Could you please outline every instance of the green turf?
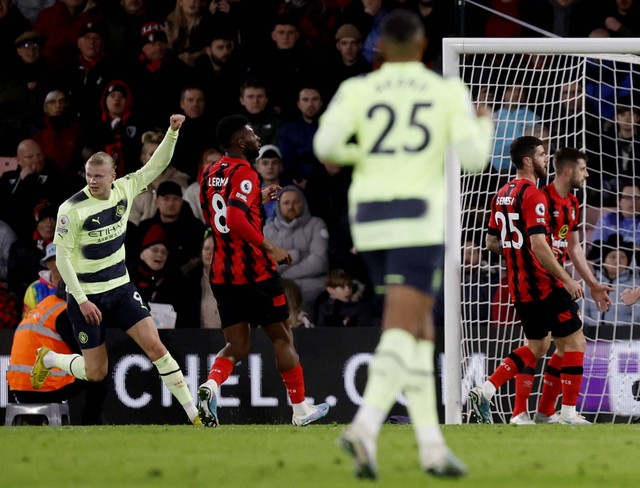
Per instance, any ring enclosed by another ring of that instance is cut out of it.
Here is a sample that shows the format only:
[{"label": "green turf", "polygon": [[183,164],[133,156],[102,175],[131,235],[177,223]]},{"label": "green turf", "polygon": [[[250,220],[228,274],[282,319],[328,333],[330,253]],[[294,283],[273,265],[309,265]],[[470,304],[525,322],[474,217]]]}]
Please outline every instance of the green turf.
[{"label": "green turf", "polygon": [[321,425],[298,428],[291,426],[244,426],[226,425],[213,430],[188,426],[16,427],[0,427],[0,486],[4,488],[112,487],[233,488],[267,487],[288,488],[369,486],[394,487],[440,486],[504,488],[549,487],[636,487],[640,470],[640,425],[563,426],[555,425],[531,426],[485,425],[444,426],[444,431],[450,446],[469,466],[470,476],[457,481],[433,479],[419,471],[414,437],[410,426],[385,425],[381,433],[379,448],[380,481],[374,483],[352,479],[352,462],[336,447],[335,440],[345,426]]}]

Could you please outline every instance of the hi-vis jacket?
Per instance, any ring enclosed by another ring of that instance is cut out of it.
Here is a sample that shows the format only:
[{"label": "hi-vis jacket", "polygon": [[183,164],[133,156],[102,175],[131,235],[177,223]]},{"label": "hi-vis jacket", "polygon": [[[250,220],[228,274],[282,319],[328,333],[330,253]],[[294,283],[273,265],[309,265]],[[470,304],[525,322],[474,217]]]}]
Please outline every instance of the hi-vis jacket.
[{"label": "hi-vis jacket", "polygon": [[[15,332],[10,357],[7,378],[10,390],[25,391],[34,391],[30,381],[30,372],[35,362],[36,352],[39,347],[46,346],[58,353],[69,354],[73,352],[56,331],[56,320],[61,313],[66,310],[66,302],[54,295],[47,297],[30,310],[26,317],[22,320]],[[75,378],[58,369],[53,368],[39,392],[55,391],[73,382]]]}]

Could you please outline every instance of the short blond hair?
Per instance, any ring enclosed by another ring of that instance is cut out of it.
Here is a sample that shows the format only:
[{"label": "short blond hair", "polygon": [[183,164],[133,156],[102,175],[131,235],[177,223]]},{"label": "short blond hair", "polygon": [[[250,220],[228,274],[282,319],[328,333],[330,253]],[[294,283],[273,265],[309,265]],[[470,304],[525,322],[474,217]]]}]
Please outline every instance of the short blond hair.
[{"label": "short blond hair", "polygon": [[100,151],[94,154],[87,160],[86,164],[94,166],[109,165],[113,171],[117,170],[115,161],[112,156],[105,152]]}]

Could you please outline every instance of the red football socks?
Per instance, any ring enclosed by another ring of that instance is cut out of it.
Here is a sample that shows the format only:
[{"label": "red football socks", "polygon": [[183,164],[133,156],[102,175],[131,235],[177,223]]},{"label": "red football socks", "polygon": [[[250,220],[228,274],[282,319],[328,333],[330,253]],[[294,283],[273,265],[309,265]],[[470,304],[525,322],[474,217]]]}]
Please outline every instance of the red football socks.
[{"label": "red football socks", "polygon": [[298,404],[305,401],[305,388],[304,384],[303,369],[299,363],[297,366],[287,371],[281,373],[281,376],[285,384],[290,400],[292,404]]},{"label": "red football socks", "polygon": [[534,383],[535,367],[535,361],[534,363],[526,366],[515,378],[515,398],[513,416],[517,416],[521,413],[528,411],[528,400]]},{"label": "red football socks", "polygon": [[535,364],[536,358],[529,348],[525,346],[523,346],[514,350],[503,360],[495,371],[491,376],[489,380],[497,389],[509,380],[516,376],[526,365]]},{"label": "red football socks", "polygon": [[562,389],[561,374],[561,369],[563,365],[563,358],[554,353],[547,364],[543,379],[543,387],[537,411],[546,415],[550,416],[555,413],[557,398]]},{"label": "red football socks", "polygon": [[583,370],[584,352],[565,352],[562,364],[560,379],[562,383],[562,405],[572,406],[576,406],[581,385]]},{"label": "red football socks", "polygon": [[217,357],[214,362],[209,373],[208,378],[216,382],[219,386],[223,384],[230,375],[234,367],[233,363],[226,358],[222,357]]}]

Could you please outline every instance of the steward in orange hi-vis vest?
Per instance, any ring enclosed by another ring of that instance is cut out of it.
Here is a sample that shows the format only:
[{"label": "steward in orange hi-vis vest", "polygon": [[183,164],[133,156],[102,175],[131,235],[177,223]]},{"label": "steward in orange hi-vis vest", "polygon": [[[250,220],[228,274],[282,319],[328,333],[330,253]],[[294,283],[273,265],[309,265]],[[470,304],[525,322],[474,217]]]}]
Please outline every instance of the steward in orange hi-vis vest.
[{"label": "steward in orange hi-vis vest", "polygon": [[[20,323],[15,332],[12,346],[7,374],[7,380],[9,384],[9,389],[13,391],[34,391],[30,381],[30,372],[35,362],[36,352],[39,347],[46,346],[59,353],[68,354],[73,353],[56,330],[56,322],[60,314],[66,310],[66,301],[52,294],[37,304]],[[41,392],[56,391],[75,381],[74,377],[54,367],[46,379],[42,388],[37,391]]]}]

